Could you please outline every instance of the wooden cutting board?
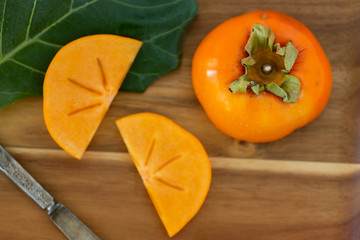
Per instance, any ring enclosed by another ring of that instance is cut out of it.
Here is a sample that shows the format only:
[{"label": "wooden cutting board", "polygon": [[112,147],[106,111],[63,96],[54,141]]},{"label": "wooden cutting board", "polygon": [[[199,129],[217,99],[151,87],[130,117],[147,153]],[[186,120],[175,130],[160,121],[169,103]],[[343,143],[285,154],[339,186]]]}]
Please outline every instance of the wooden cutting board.
[{"label": "wooden cutting board", "polygon": [[[212,184],[205,203],[196,216],[174,239],[242,239],[277,240],[281,239],[306,240],[316,239],[333,240],[359,239],[360,235],[359,201],[360,197],[360,165],[332,163],[324,163],[223,158],[213,157],[211,161],[213,172]],[[161,222],[148,196],[136,169],[127,153],[97,152],[87,152],[82,161],[74,160],[61,150],[54,150],[19,148],[8,148],[9,152],[58,200],[67,206],[103,239],[169,239]],[[3,175],[0,175],[0,218],[2,222],[0,226],[0,239],[35,239],[39,240],[66,239],[47,217],[46,212],[41,209]]]},{"label": "wooden cutting board", "polygon": [[[169,239],[144,188],[140,178],[131,162],[114,122],[118,118],[129,114],[146,111],[162,114],[170,118],[199,138],[211,158],[213,173],[211,189],[204,205],[196,216],[174,239],[216,239],[337,240],[360,239],[360,168],[357,164],[360,160],[360,79],[360,42],[360,1],[348,0],[300,0],[296,1],[274,0],[265,1],[253,0],[199,0],[199,14],[187,33],[184,44],[182,64],[179,69],[158,79],[144,94],[119,92],[94,138],[83,160],[79,161],[73,159],[59,148],[49,135],[42,119],[42,98],[28,98],[0,110],[0,143],[59,200],[71,209],[103,239]],[[248,12],[263,9],[283,12],[300,20],[313,32],[323,47],[332,65],[333,77],[333,88],[329,103],[322,114],[313,122],[278,141],[272,143],[258,144],[236,141],[224,135],[211,124],[194,95],[191,80],[191,62],[194,51],[200,42],[215,26],[232,17]],[[0,240],[19,239],[65,239],[42,211],[4,176],[0,174]]]}]

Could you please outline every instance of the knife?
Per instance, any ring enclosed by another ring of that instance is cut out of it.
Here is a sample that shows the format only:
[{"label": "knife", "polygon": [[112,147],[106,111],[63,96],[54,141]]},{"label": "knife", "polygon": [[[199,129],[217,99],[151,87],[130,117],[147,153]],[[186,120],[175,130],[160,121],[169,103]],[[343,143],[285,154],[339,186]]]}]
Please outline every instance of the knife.
[{"label": "knife", "polygon": [[67,208],[63,204],[55,202],[53,197],[18,163],[0,144],[0,170],[8,177],[31,198],[43,209],[46,210],[49,217],[52,221],[63,233],[69,240],[100,240],[100,238],[95,234],[82,222]]}]

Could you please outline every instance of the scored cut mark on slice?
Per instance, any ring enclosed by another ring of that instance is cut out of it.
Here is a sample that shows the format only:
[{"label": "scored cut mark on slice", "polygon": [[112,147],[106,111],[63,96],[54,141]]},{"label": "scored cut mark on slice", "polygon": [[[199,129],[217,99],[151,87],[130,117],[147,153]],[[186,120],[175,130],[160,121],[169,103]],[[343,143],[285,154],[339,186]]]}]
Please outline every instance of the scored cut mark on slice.
[{"label": "scored cut mark on slice", "polygon": [[211,180],[211,168],[208,156],[199,140],[189,132],[185,130],[169,119],[161,115],[150,113],[140,113],[124,117],[117,120],[116,123],[123,138],[128,150],[143,181],[149,195],[170,237],[174,236],[178,232],[193,218],[200,208],[204,201],[209,189]]},{"label": "scored cut mark on slice", "polygon": [[67,152],[76,158],[80,159],[89,144],[119,89],[143,42],[134,39],[113,35],[102,34],[89,36],[78,39],[71,42],[65,46],[56,54],[48,68],[45,78],[43,87],[44,103],[43,107],[45,123],[50,134],[55,141]]}]

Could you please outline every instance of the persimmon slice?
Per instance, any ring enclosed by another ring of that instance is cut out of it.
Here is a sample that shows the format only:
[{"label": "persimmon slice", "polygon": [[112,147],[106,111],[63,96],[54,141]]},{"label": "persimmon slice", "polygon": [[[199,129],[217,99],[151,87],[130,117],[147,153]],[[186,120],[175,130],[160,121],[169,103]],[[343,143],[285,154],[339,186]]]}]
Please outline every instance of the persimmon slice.
[{"label": "persimmon slice", "polygon": [[43,88],[44,102],[43,107],[45,123],[50,134],[55,141],[67,152],[76,158],[80,159],[90,142],[108,109],[114,97],[117,93],[142,44],[139,40],[113,35],[93,35],[78,39],[66,45],[56,54],[48,68],[45,78]]},{"label": "persimmon slice", "polygon": [[151,113],[139,113],[122,118],[117,120],[116,123],[123,138],[128,150],[143,181],[149,195],[170,237],[174,235],[184,227],[194,216],[197,213],[204,201],[209,189],[211,180],[211,167],[207,154],[199,140],[189,132],[185,130],[169,119],[163,116]]}]

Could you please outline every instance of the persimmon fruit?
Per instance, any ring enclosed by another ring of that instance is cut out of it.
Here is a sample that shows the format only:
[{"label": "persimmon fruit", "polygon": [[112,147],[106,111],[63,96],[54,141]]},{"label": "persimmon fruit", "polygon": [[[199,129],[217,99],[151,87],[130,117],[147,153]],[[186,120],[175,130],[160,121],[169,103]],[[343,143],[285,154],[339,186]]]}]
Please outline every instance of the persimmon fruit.
[{"label": "persimmon fruit", "polygon": [[142,44],[139,40],[113,35],[93,35],[77,39],[64,46],[55,56],[49,66],[46,73],[43,88],[44,101],[43,106],[43,112],[46,125],[49,132],[53,139],[67,152],[76,158],[80,159],[85,151],[119,89]]},{"label": "persimmon fruit", "polygon": [[280,139],[315,119],[325,107],[330,95],[332,83],[332,74],[329,62],[322,48],[316,38],[305,25],[293,18],[284,14],[272,11],[257,11],[238,16],[226,21],[218,26],[205,37],[198,47],[194,55],[192,65],[192,73],[193,87],[196,95],[207,115],[216,127],[226,134],[236,139],[253,142],[268,142]]},{"label": "persimmon fruit", "polygon": [[170,237],[174,236],[178,232],[191,220],[201,207],[209,190],[211,179],[211,167],[207,154],[199,140],[189,132],[185,130],[169,119],[161,115],[150,113],[138,113],[118,119],[116,123],[134,163],[141,177],[149,195]]}]

